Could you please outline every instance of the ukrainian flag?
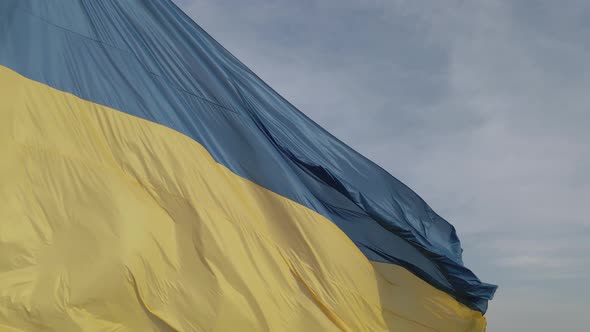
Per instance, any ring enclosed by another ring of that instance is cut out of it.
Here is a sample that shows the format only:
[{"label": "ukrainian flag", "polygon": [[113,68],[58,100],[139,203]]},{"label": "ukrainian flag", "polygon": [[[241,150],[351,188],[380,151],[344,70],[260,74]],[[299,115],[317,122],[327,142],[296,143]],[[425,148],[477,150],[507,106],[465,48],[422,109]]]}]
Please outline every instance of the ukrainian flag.
[{"label": "ukrainian flag", "polygon": [[482,282],[462,264],[460,243],[454,229],[410,189],[307,118],[237,60],[169,0],[0,0],[0,331],[431,331],[448,332],[485,330],[484,312],[497,287]]}]

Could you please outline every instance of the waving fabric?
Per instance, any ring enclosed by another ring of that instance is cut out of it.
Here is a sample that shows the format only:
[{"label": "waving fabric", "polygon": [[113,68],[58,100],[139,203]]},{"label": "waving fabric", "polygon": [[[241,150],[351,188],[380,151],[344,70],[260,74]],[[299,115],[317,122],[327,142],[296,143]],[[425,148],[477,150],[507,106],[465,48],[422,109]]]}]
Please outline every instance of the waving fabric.
[{"label": "waving fabric", "polygon": [[263,331],[332,330],[355,331],[484,331],[487,303],[496,287],[482,282],[462,264],[460,243],[453,226],[435,213],[419,196],[382,169],[336,139],[287,102],[167,0],[0,0],[0,237],[0,330],[16,331]]}]

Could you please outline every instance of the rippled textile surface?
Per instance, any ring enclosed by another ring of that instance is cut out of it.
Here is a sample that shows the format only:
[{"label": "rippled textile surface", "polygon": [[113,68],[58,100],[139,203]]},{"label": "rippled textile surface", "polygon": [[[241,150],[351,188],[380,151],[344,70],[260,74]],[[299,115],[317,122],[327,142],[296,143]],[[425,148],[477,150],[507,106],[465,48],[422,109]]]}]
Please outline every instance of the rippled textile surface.
[{"label": "rippled textile surface", "polygon": [[0,0],[0,249],[0,328],[9,331],[149,331],[306,330],[483,331],[485,324],[483,313],[496,287],[479,281],[462,263],[460,244],[453,227],[431,210],[415,193],[371,162],[338,141],[286,102],[167,0]]}]

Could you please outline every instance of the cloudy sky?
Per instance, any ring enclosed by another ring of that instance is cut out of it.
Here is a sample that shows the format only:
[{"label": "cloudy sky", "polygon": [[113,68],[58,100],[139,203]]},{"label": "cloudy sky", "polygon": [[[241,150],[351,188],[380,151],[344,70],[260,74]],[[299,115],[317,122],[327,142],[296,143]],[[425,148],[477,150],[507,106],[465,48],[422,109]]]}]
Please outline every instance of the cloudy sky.
[{"label": "cloudy sky", "polygon": [[590,2],[586,0],[542,1],[388,0],[175,0],[189,15],[250,68],[306,114],[414,189],[438,212],[457,227],[465,250],[465,262],[485,281],[501,285],[488,311],[489,331],[587,331],[590,320],[590,212],[590,77]]}]

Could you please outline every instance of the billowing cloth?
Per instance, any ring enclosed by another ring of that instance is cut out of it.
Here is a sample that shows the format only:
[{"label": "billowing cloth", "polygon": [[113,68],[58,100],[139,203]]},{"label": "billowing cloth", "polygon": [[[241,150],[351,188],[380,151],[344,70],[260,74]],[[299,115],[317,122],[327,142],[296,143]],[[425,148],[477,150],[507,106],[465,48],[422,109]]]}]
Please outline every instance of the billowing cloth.
[{"label": "billowing cloth", "polygon": [[461,263],[462,250],[454,228],[405,185],[322,129],[288,103],[167,0],[0,0],[0,257],[0,331],[380,331],[484,331],[484,313],[496,287],[482,282]]}]

